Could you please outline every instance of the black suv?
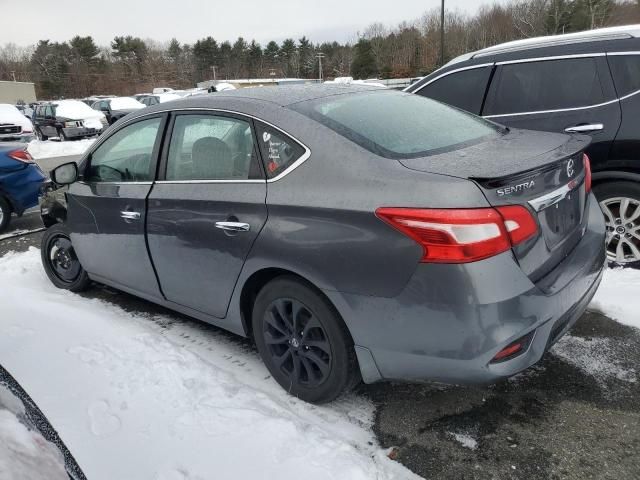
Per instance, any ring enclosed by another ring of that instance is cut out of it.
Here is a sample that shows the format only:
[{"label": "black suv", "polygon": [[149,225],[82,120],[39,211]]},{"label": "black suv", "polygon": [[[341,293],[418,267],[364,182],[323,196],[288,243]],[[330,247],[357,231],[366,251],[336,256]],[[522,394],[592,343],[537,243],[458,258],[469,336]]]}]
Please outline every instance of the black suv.
[{"label": "black suv", "polygon": [[570,34],[514,41],[463,55],[407,88],[406,91],[432,98],[511,127],[558,132],[591,134],[593,141],[587,151],[592,163],[594,188],[607,222],[607,247],[609,260],[621,264],[640,266],[640,120],[640,25],[602,29]]}]

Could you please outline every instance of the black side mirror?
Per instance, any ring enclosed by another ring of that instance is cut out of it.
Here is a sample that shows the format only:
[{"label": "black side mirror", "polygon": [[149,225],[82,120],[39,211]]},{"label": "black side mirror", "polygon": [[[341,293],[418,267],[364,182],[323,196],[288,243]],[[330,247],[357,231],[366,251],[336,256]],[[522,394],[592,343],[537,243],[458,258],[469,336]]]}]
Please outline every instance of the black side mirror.
[{"label": "black side mirror", "polygon": [[78,165],[74,162],[70,162],[61,165],[57,167],[50,172],[50,176],[53,182],[59,185],[68,185],[73,183],[78,180],[79,174]]}]

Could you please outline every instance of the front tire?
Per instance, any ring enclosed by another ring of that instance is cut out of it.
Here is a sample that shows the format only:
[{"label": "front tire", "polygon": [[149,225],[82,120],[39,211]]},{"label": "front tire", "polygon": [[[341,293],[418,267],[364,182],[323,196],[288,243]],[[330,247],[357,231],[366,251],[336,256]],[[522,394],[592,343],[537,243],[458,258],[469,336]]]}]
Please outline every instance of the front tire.
[{"label": "front tire", "polygon": [[610,262],[627,267],[640,267],[640,185],[634,182],[626,181],[615,181],[594,185],[594,191],[605,217],[606,229],[607,258]]},{"label": "front tire", "polygon": [[80,292],[85,290],[89,287],[91,282],[86,272],[82,267],[75,253],[68,233],[65,227],[60,224],[55,224],[46,230],[43,236],[41,244],[41,257],[44,269],[47,275],[51,281],[56,287],[74,292]]},{"label": "front tire", "polygon": [[4,232],[8,228],[11,218],[11,207],[8,201],[4,197],[0,197],[0,233]]},{"label": "front tire", "polygon": [[42,141],[47,141],[49,137],[43,134],[41,129],[39,128],[38,127],[36,131],[38,139]]},{"label": "front tire", "polygon": [[67,138],[62,129],[58,129],[58,137],[60,142],[63,142],[67,140]]},{"label": "front tire", "polygon": [[278,277],[269,283],[259,292],[254,305],[252,319],[253,334],[261,357],[274,379],[289,393],[309,403],[325,403],[333,400],[354,386],[360,377],[352,339],[343,321],[328,300],[304,282],[293,276]]}]

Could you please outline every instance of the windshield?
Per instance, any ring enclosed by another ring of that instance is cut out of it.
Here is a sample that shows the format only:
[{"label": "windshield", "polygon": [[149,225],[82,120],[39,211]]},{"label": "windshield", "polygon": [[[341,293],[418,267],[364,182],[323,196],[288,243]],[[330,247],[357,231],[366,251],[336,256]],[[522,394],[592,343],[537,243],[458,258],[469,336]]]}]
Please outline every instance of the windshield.
[{"label": "windshield", "polygon": [[384,90],[353,94],[337,95],[292,105],[292,108],[310,117],[374,153],[389,158],[413,158],[461,148],[499,134],[498,127],[480,118],[430,99],[418,95]]},{"label": "windshield", "polygon": [[145,107],[145,105],[130,97],[118,97],[120,98],[115,98],[110,101],[112,111],[113,110],[123,110],[140,109]]},{"label": "windshield", "polygon": [[56,102],[56,115],[64,118],[73,119],[80,119],[96,117],[96,112],[83,102],[74,100],[65,100]]}]

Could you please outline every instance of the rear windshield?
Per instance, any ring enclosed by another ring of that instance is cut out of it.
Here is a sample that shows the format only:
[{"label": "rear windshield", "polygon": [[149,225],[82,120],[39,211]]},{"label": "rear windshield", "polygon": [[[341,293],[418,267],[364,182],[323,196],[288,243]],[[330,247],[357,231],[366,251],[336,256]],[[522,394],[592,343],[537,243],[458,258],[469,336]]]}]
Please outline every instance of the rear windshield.
[{"label": "rear windshield", "polygon": [[500,134],[499,127],[480,118],[430,99],[417,95],[385,90],[332,96],[292,105],[291,108],[317,121],[372,152],[378,155],[389,158],[413,158],[441,153],[470,145]]}]

